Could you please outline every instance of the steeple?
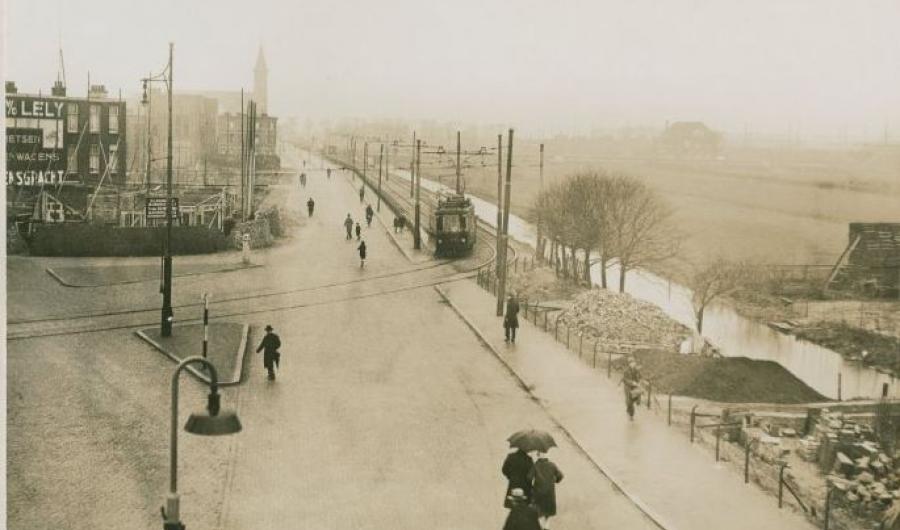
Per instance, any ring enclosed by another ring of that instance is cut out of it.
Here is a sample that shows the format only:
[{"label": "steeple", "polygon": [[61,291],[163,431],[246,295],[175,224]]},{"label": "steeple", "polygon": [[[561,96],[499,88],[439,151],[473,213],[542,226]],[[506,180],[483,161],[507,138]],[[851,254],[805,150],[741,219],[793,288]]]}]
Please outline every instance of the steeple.
[{"label": "steeple", "polygon": [[254,70],[254,84],[253,97],[257,104],[260,113],[268,113],[267,106],[267,67],[262,46],[260,46]]}]

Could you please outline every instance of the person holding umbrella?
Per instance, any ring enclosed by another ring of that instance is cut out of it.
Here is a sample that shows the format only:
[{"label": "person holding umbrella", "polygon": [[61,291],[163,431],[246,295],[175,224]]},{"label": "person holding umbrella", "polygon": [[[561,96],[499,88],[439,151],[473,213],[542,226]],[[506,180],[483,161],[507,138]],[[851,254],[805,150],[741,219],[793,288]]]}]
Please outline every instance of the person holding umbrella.
[{"label": "person holding umbrella", "polygon": [[508,495],[507,499],[510,509],[502,530],[541,530],[538,513],[537,509],[529,503],[524,491],[520,488],[513,488]]},{"label": "person holding umbrella", "polygon": [[513,504],[512,491],[517,490],[522,491],[526,500],[530,500],[531,494],[531,483],[528,478],[529,474],[533,467],[533,461],[526,451],[516,447],[515,451],[509,453],[506,458],[502,466],[502,472],[508,481],[508,485],[504,502],[505,508],[512,508]]}]

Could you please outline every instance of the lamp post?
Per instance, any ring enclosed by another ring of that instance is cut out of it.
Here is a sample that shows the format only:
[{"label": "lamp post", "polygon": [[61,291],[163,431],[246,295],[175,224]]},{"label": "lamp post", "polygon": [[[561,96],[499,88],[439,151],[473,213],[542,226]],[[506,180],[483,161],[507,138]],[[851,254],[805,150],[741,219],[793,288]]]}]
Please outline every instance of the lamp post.
[{"label": "lamp post", "polygon": [[220,395],[218,391],[217,373],[213,364],[203,357],[194,356],[185,359],[179,363],[172,377],[171,439],[170,454],[170,486],[165,505],[161,510],[164,521],[164,530],[184,530],[185,526],[180,522],[180,498],[177,492],[177,461],[178,447],[177,443],[178,427],[178,379],[180,374],[188,365],[196,363],[201,364],[209,370],[210,381],[207,408],[208,414],[200,413],[191,414],[184,427],[187,432],[200,435],[222,435],[233,434],[241,431],[242,426],[235,412],[227,411],[220,414]]},{"label": "lamp post", "polygon": [[161,290],[163,297],[163,303],[161,311],[161,336],[166,337],[171,336],[173,319],[172,299],[172,269],[171,244],[172,218],[172,188],[173,184],[172,165],[172,155],[173,135],[172,131],[173,65],[173,43],[169,43],[169,60],[166,69],[160,74],[142,79],[144,90],[142,103],[149,104],[147,87],[150,82],[165,82],[168,95],[167,169],[166,204],[166,235],[163,246],[163,283]]}]

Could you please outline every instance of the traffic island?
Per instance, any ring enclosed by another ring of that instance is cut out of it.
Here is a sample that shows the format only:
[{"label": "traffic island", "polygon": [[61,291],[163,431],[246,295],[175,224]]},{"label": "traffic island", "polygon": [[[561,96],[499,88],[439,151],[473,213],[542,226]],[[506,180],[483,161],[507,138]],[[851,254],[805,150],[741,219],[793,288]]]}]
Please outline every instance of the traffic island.
[{"label": "traffic island", "polygon": [[[207,351],[207,358],[216,367],[220,386],[238,385],[241,381],[243,361],[245,355],[249,329],[247,324],[223,322],[209,324]],[[175,324],[171,337],[162,337],[158,327],[142,329],[135,332],[138,336],[177,363],[190,356],[202,355],[204,331],[203,323]],[[210,383],[206,369],[189,366],[185,369],[203,382]]]},{"label": "traffic island", "polygon": [[[101,265],[46,268],[47,273],[63,285],[69,287],[98,287],[111,285],[135,283],[158,280],[160,275],[160,264],[145,264],[141,265]],[[175,277],[228,272],[259,266],[240,262],[234,263],[216,263],[207,263],[179,264],[174,273]]]}]

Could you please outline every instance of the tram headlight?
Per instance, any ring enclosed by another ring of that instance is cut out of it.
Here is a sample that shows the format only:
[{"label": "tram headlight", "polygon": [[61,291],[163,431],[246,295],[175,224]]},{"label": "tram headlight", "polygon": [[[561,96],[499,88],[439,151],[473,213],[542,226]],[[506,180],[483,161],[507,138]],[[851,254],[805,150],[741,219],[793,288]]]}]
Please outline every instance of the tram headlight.
[{"label": "tram headlight", "polygon": [[462,237],[461,240],[461,241],[464,245],[466,242],[466,237]]}]

